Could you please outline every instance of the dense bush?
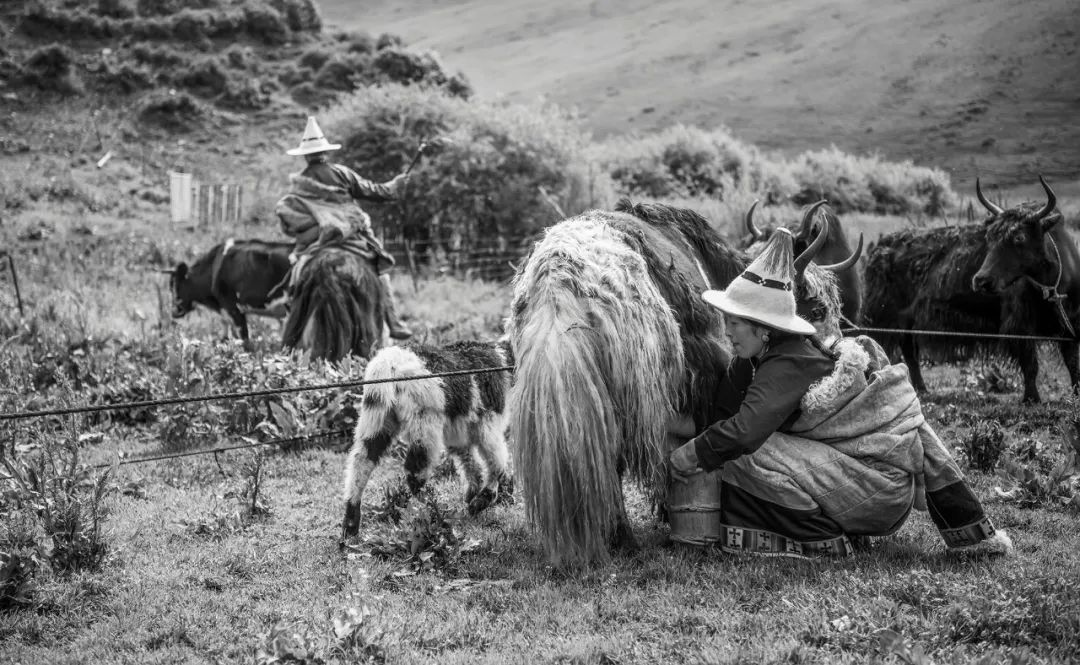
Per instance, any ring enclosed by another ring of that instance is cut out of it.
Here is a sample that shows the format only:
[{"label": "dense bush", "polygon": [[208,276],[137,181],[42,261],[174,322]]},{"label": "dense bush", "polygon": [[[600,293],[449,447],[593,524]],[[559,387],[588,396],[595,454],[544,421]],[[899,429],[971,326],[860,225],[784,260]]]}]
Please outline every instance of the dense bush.
[{"label": "dense bush", "polygon": [[989,473],[995,469],[1006,447],[1005,440],[1005,431],[999,422],[992,420],[979,420],[973,426],[963,444],[964,453],[972,467],[981,471]]},{"label": "dense bush", "polygon": [[97,13],[103,16],[120,19],[134,17],[136,10],[133,0],[97,0]]},{"label": "dense bush", "polygon": [[316,4],[311,0],[270,0],[270,4],[284,17],[289,28],[296,32],[319,32],[322,27],[322,20]]},{"label": "dense bush", "polygon": [[543,186],[569,215],[610,197],[610,188],[590,182],[585,150],[586,140],[578,121],[553,107],[469,103],[436,90],[396,85],[369,89],[356,95],[326,116],[324,126],[330,139],[344,144],[337,159],[358,169],[361,174],[378,181],[390,179],[409,164],[422,138],[445,136],[453,141],[428,157],[416,168],[400,201],[380,206],[374,215],[389,236],[402,233],[408,239],[454,245],[480,238],[517,238],[549,225],[558,217],[538,189]]},{"label": "dense bush", "polygon": [[35,50],[25,61],[22,69],[24,82],[43,90],[49,90],[71,95],[82,93],[83,86],[74,69],[75,61],[75,55],[65,46],[55,43],[48,46]]},{"label": "dense bush", "polygon": [[263,2],[256,1],[246,3],[244,9],[247,31],[252,37],[268,45],[280,45],[288,41],[291,33],[285,19],[277,9]]},{"label": "dense bush", "polygon": [[597,159],[607,170],[622,194],[652,198],[679,197],[724,197],[726,188],[745,186],[760,193],[769,204],[786,199],[797,187],[784,165],[767,160],[752,146],[736,139],[724,129],[708,131],[699,128],[678,125],[661,132],[641,137],[619,137],[598,146],[596,152]]},{"label": "dense bush", "polygon": [[875,156],[859,157],[845,153],[834,146],[830,149],[803,153],[792,162],[792,172],[800,188],[793,198],[794,203],[808,204],[825,197],[839,213],[856,211],[898,215],[913,214],[940,215],[948,207],[954,205],[957,199],[952,189],[948,175],[938,169],[916,166],[910,162],[897,163],[887,162]]},{"label": "dense bush", "polygon": [[178,73],[175,78],[175,82],[203,96],[214,96],[224,93],[229,86],[231,79],[229,74],[216,59],[209,58],[198,61],[183,71]]},{"label": "dense bush", "polygon": [[318,68],[316,76],[312,82],[317,86],[329,90],[350,92],[361,86],[365,80],[367,71],[370,66],[370,58],[364,55],[348,53],[346,54],[337,54],[329,58]]},{"label": "dense bush", "polygon": [[140,103],[138,117],[143,122],[174,131],[187,131],[205,114],[205,110],[196,100],[186,93],[174,93],[157,91],[149,95]]}]

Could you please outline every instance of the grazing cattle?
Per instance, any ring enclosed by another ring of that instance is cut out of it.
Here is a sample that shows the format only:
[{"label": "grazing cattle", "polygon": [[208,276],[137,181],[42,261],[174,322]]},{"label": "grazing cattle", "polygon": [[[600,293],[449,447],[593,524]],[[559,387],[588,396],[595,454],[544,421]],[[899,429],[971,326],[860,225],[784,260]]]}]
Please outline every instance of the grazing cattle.
[{"label": "grazing cattle", "polygon": [[[512,492],[508,449],[505,438],[505,402],[511,379],[509,370],[456,376],[382,383],[365,386],[353,445],[346,464],[344,491],[346,506],[342,529],[343,539],[358,533],[362,494],[372,472],[396,439],[408,446],[404,463],[410,490],[416,494],[448,453],[454,456],[468,485],[465,500],[470,514],[475,514]],[[508,344],[465,341],[438,347],[418,344],[383,348],[371,360],[364,373],[364,381],[421,376],[450,371],[502,367],[513,363]]]},{"label": "grazing cattle", "polygon": [[[703,218],[690,210],[658,204],[635,204],[623,199],[613,212],[595,210],[549,227],[516,274],[508,330],[516,359],[515,379],[507,404],[517,479],[530,519],[536,524],[548,559],[560,564],[606,560],[610,545],[632,547],[635,543],[625,510],[621,477],[626,471],[662,504],[666,491],[667,424],[675,417],[691,416],[700,429],[714,421],[710,412],[731,355],[720,313],[700,297],[707,288],[723,288],[749,264],[749,257],[727,244]],[[827,310],[835,319],[839,304],[834,276],[809,263],[823,241],[827,223],[815,242],[796,260],[799,301],[815,301],[811,311]]]},{"label": "grazing cattle", "polygon": [[[837,274],[842,305],[842,314],[849,324],[859,323],[863,301],[863,289],[858,270],[854,268],[863,250],[863,234],[860,233],[856,248],[853,252],[844,229],[839,219],[829,207],[822,208],[824,222],[827,222],[829,232],[824,244],[815,259],[817,263],[828,264]],[[745,250],[752,256],[756,256],[764,247],[774,230],[770,229],[760,230],[753,221],[753,215],[759,201],[755,201],[745,216],[744,223],[747,231],[750,235],[750,241]],[[816,234],[816,218],[803,222],[794,234],[794,250],[797,255],[804,252]]]},{"label": "grazing cattle", "polygon": [[284,318],[285,307],[270,302],[269,293],[286,278],[290,269],[289,255],[293,247],[292,243],[278,243],[255,240],[238,240],[230,239],[215,246],[189,266],[182,261],[170,272],[170,286],[173,298],[172,318],[182,318],[199,305],[214,311],[224,311],[239,329],[241,338],[246,341],[250,338],[245,313]]},{"label": "grazing cattle", "polygon": [[[1049,201],[1045,204],[1026,203],[1004,210],[986,200],[977,182],[976,194],[991,215],[983,224],[938,228],[927,231],[906,230],[881,237],[868,253],[865,275],[866,297],[863,322],[873,327],[1074,338],[1080,294],[1077,251],[1060,221],[1052,191],[1044,183]],[[1024,402],[1039,402],[1037,345],[1034,341],[903,335],[872,333],[884,346],[900,349],[916,389],[926,391],[919,364],[922,350],[939,360],[956,360],[971,357],[975,353],[999,353],[1003,350],[1016,360],[1024,380]],[[1076,341],[1059,343],[1075,390],[1078,381]],[[1056,291],[1066,296],[1060,303],[1043,297]]]}]

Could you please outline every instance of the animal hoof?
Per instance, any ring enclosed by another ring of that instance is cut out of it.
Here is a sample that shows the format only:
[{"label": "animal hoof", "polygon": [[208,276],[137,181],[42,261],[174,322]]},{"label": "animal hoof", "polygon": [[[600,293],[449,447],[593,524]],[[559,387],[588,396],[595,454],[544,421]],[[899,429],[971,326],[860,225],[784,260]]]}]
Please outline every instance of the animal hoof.
[{"label": "animal hoof", "polygon": [[499,480],[498,493],[495,504],[515,504],[515,487],[513,478],[508,476],[504,476]]},{"label": "animal hoof", "polygon": [[468,511],[469,515],[475,515],[490,506],[495,499],[495,491],[485,488],[477,494],[475,498],[470,501],[468,505]]}]

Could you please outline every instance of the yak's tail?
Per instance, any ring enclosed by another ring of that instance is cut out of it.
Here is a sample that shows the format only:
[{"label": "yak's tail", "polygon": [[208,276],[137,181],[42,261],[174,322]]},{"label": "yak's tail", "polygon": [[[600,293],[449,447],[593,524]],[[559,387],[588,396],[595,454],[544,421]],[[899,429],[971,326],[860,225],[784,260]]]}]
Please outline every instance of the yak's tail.
[{"label": "yak's tail", "polygon": [[302,268],[290,289],[293,295],[283,334],[283,346],[308,350],[312,357],[336,361],[351,353],[361,357],[368,357],[382,339],[384,312],[383,294],[377,273],[367,260],[341,249],[325,248],[315,253]]},{"label": "yak's tail", "polygon": [[620,474],[625,469],[650,490],[662,495],[664,488],[665,431],[683,375],[683,353],[678,327],[670,308],[650,278],[643,258],[629,248],[615,229],[601,222],[578,219],[554,226],[537,246],[517,278],[509,331],[516,358],[515,380],[508,399],[509,428],[527,512],[538,529],[548,557],[557,564],[607,560],[611,536],[625,515]]}]

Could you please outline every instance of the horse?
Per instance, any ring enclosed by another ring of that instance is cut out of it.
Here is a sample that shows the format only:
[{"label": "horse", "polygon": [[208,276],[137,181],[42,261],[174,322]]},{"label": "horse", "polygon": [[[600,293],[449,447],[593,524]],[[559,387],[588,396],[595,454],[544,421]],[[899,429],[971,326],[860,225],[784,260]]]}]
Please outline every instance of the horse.
[{"label": "horse", "polygon": [[[690,416],[700,430],[715,420],[710,404],[732,356],[720,313],[701,299],[703,290],[725,288],[751,261],[747,255],[729,245],[696,211],[659,204],[635,204],[623,198],[613,211],[592,210],[549,227],[516,273],[507,330],[516,360],[515,380],[508,396],[509,429],[518,481],[529,519],[536,525],[547,557],[557,565],[608,561],[611,547],[636,547],[625,509],[621,476],[628,473],[662,506],[666,491],[667,423],[675,416]],[[806,268],[824,242],[829,226],[824,222],[812,244],[797,258],[798,298],[838,319],[840,303],[834,274],[816,267]],[[806,217],[813,217],[824,201],[807,210]]]},{"label": "horse", "polygon": [[326,247],[313,254],[290,285],[290,307],[283,331],[283,347],[309,351],[311,357],[336,361],[350,354],[363,358],[369,357],[384,341],[386,305],[378,274],[372,262],[345,249]]}]

